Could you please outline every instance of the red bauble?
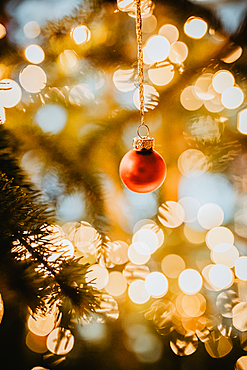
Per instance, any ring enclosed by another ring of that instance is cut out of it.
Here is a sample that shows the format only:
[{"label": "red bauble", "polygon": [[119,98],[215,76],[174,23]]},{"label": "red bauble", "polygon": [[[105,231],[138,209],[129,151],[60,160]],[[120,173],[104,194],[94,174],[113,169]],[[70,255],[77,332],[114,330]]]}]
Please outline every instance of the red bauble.
[{"label": "red bauble", "polygon": [[122,159],[120,163],[119,171],[121,179],[127,188],[134,192],[141,193],[148,193],[153,191],[159,188],[162,184],[166,176],[166,165],[161,155],[157,152],[152,149],[148,150],[144,149],[138,150],[133,149],[126,153]]}]

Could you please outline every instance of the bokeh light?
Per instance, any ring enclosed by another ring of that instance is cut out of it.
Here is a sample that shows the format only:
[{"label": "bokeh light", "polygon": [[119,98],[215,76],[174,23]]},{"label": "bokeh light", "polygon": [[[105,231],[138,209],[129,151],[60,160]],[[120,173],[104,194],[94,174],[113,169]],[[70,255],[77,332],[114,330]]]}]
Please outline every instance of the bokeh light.
[{"label": "bokeh light", "polygon": [[246,319],[247,311],[247,306],[246,302],[240,302],[233,307],[233,315],[232,322],[234,327],[238,330],[242,332],[245,332],[247,329],[247,323]]},{"label": "bokeh light", "polygon": [[214,98],[215,94],[215,91],[212,91],[211,85],[212,81],[213,75],[212,73],[204,73],[198,77],[194,85],[193,93],[194,93],[196,97],[204,101],[210,100]]},{"label": "bokeh light", "polygon": [[6,29],[4,25],[0,23],[0,39],[4,38],[6,34]]},{"label": "bokeh light", "polygon": [[134,281],[139,280],[143,280],[143,282],[150,272],[148,266],[144,265],[137,265],[133,263],[128,263],[124,268],[122,272],[126,280],[129,285],[133,283]]},{"label": "bokeh light", "polygon": [[167,65],[163,66],[156,66],[152,68],[149,68],[148,72],[148,76],[151,82],[155,85],[160,86],[164,86],[170,83],[172,80],[175,74],[174,66],[168,63]]},{"label": "bokeh light", "polygon": [[87,271],[88,271],[86,275],[86,282],[91,285],[95,288],[100,290],[101,289],[105,288],[108,283],[109,279],[109,274],[107,269],[97,264],[93,264],[95,265],[90,266]]},{"label": "bokeh light", "polygon": [[202,315],[206,310],[206,300],[204,296],[202,294],[198,293],[194,295],[184,295],[182,301],[182,306],[185,313],[187,315],[191,317],[198,317]]},{"label": "bokeh light", "polygon": [[[141,265],[146,263],[150,258],[150,253],[148,245],[144,243],[137,242],[137,246],[136,243],[132,243],[129,248],[128,250],[128,254],[129,260],[133,263],[137,265]],[[142,252],[142,254],[137,252],[139,251],[138,250]]]},{"label": "bokeh light", "polygon": [[235,82],[235,79],[231,72],[230,72],[227,70],[221,70],[217,72],[216,72],[213,77],[212,82],[213,87],[215,91],[222,94],[226,88],[233,87]]},{"label": "bokeh light", "polygon": [[158,246],[155,250],[159,248],[163,245],[165,238],[164,232],[156,223],[154,224],[147,224],[141,228],[144,229],[151,230],[156,235],[158,242]]},{"label": "bokeh light", "polygon": [[163,36],[159,35],[155,35],[151,37],[150,37],[147,42],[145,48],[146,53],[148,58],[154,63],[160,62],[165,60],[168,56],[170,52],[170,44],[168,40]]},{"label": "bokeh light", "polygon": [[144,64],[149,65],[155,64],[154,63],[148,56],[146,51],[146,47],[144,46],[142,50],[143,50],[143,60]]},{"label": "bokeh light", "polygon": [[178,277],[183,270],[185,270],[185,263],[183,259],[183,258],[178,255],[174,254],[169,254],[162,259],[161,264],[161,268],[163,272],[167,277],[172,278],[178,278]]},{"label": "bokeh light", "polygon": [[199,292],[201,290],[203,281],[201,276],[199,272],[193,269],[184,269],[179,276],[179,286],[183,293],[188,294],[195,294]]},{"label": "bokeh light", "polygon": [[121,296],[124,293],[127,288],[127,283],[125,278],[122,273],[121,273],[117,271],[114,271],[109,273],[109,279],[107,285],[105,286],[105,290],[111,295],[115,297]]},{"label": "bokeh light", "polygon": [[56,104],[47,104],[43,106],[42,106],[38,109],[36,114],[35,117],[35,121],[40,127],[44,133],[57,134],[63,130],[67,121],[68,115],[67,111],[61,106]]},{"label": "bokeh light", "polygon": [[190,333],[190,332],[185,336],[180,333],[176,331],[173,331],[173,334],[170,341],[170,345],[171,349],[176,355],[181,356],[187,356],[191,355],[197,350],[198,346],[198,338],[194,333]]},{"label": "bokeh light", "polygon": [[194,90],[194,86],[188,86],[181,92],[180,97],[180,102],[183,107],[187,110],[192,111],[199,109],[203,104],[203,100],[200,99],[195,96]]},{"label": "bokeh light", "polygon": [[84,340],[91,343],[96,344],[102,343],[102,340],[104,340],[106,336],[106,328],[104,323],[95,321],[87,322],[83,322],[83,325],[79,326],[78,329],[80,335],[83,339]]},{"label": "bokeh light", "polygon": [[47,77],[46,74],[42,68],[38,66],[34,65],[29,65],[23,69],[20,73],[19,76],[19,80],[21,85],[27,92],[36,93],[40,92],[46,85],[47,81]]},{"label": "bokeh light", "polygon": [[156,222],[154,220],[148,219],[140,219],[140,220],[136,222],[133,228],[133,233],[135,233],[142,228],[150,228],[157,226]]},{"label": "bokeh light", "polygon": [[[230,244],[229,246],[230,247],[225,250],[219,250],[216,248],[222,244],[217,245],[215,248],[211,253],[211,257],[212,261],[213,262],[217,264],[222,264],[227,266],[230,268],[234,267],[235,261],[239,256],[239,252],[237,248],[234,246]],[[224,245],[225,245],[225,243],[221,243]]]},{"label": "bokeh light", "polygon": [[[159,247],[159,243],[157,235],[150,229],[143,228],[139,230],[133,235],[132,242],[134,245],[139,242],[146,244],[148,246],[148,250],[147,254],[153,253]],[[138,246],[134,248],[138,251]],[[144,249],[146,250],[145,246]],[[141,254],[143,253],[138,252]],[[146,254],[145,251],[144,254]]]},{"label": "bokeh light", "polygon": [[139,241],[132,243],[132,244],[135,250],[138,254],[142,255],[146,256],[145,255],[149,256],[151,252],[148,244],[147,244],[144,242]]},{"label": "bokeh light", "polygon": [[20,87],[14,80],[10,79],[4,79],[0,81],[0,105],[1,105],[6,108],[11,108],[17,105],[20,101],[22,96],[22,92]]},{"label": "bokeh light", "polygon": [[25,50],[25,56],[29,62],[36,64],[38,64],[42,62],[44,60],[45,56],[43,49],[38,45],[32,44],[33,45],[29,45]]},{"label": "bokeh light", "polygon": [[76,44],[81,44],[85,42],[90,40],[91,34],[91,33],[87,26],[83,25],[75,27],[73,30],[72,29],[71,35],[74,40]]},{"label": "bokeh light", "polygon": [[[216,287],[211,280],[209,276],[209,273],[212,267],[217,266],[214,264],[208,264],[203,268],[202,273],[203,278],[204,282],[204,285],[207,290],[212,291],[220,291],[221,289],[221,287]],[[228,270],[228,268],[226,265],[225,268],[226,266]]]},{"label": "bokeh light", "polygon": [[101,297],[99,304],[99,306],[97,309],[97,313],[102,314],[102,319],[98,318],[98,322],[103,322],[108,318],[112,320],[117,320],[119,316],[119,312],[118,305],[117,301],[111,296],[108,294],[102,294]]},{"label": "bokeh light", "polygon": [[50,313],[49,313],[44,316],[36,316],[38,315],[32,316],[30,315],[27,322],[28,328],[33,334],[40,336],[45,336],[49,334],[54,328],[55,327],[56,319],[54,313],[54,312]]},{"label": "bokeh light", "polygon": [[243,52],[243,50],[241,46],[238,46],[226,56],[220,59],[224,62],[227,63],[232,63],[239,59],[241,56]]},{"label": "bokeh light", "polygon": [[218,358],[216,359],[222,358],[229,354],[233,347],[233,343],[231,339],[227,336],[222,335],[220,334],[219,338],[213,338],[208,341],[205,342],[205,349],[212,358]]},{"label": "bokeh light", "polygon": [[204,313],[206,309],[206,300],[203,296],[203,295],[199,293],[190,295],[182,293],[176,298],[176,308],[179,314],[183,317],[198,317]]},{"label": "bokeh light", "polygon": [[218,244],[223,243],[228,243],[232,245],[233,245],[234,241],[234,236],[230,229],[229,228],[220,226],[221,227],[216,227],[212,228],[207,232],[205,241],[209,249],[213,250]]},{"label": "bokeh light", "polygon": [[235,109],[237,108],[243,103],[244,99],[244,94],[242,90],[238,87],[234,86],[233,87],[229,87],[223,91],[222,96],[222,104],[228,109]]},{"label": "bokeh light", "polygon": [[217,264],[210,267],[208,274],[210,281],[215,287],[221,289],[225,289],[229,287],[233,282],[233,275],[232,271],[228,266],[221,264]]},{"label": "bokeh light", "polygon": [[131,91],[135,89],[135,85],[133,80],[130,79],[133,79],[134,71],[134,69],[118,69],[114,72],[113,77],[113,82],[115,86],[118,90],[122,92],[126,92]]},{"label": "bokeh light", "polygon": [[23,26],[23,31],[26,37],[30,39],[36,38],[40,33],[40,28],[39,24],[35,21],[31,21],[27,23],[26,23],[24,27]]},{"label": "bokeh light", "polygon": [[178,40],[179,36],[179,31],[177,27],[171,24],[165,24],[159,29],[158,34],[165,37],[169,42],[171,44],[175,43]]},{"label": "bokeh light", "polygon": [[237,292],[233,289],[229,289],[229,290],[224,291],[219,294],[216,299],[216,306],[219,310],[221,315],[226,318],[228,318],[228,319],[233,317],[233,309],[235,305],[239,303],[239,296]]},{"label": "bokeh light", "polygon": [[64,69],[73,70],[77,68],[78,64],[78,60],[76,52],[72,50],[64,50],[59,56],[59,60],[61,64]]},{"label": "bokeh light", "polygon": [[157,21],[158,23],[156,16],[152,14],[150,17],[144,17],[142,20],[142,32],[145,33],[150,33],[154,32],[157,26]]},{"label": "bokeh light", "polygon": [[233,245],[229,243],[221,243],[217,244],[213,249],[212,252],[220,253],[224,253],[228,251],[232,248]]},{"label": "bokeh light", "polygon": [[194,317],[190,317],[182,316],[182,320],[181,321],[184,329],[188,332],[195,332],[197,331],[202,332],[205,327],[207,323],[207,320],[205,316]]},{"label": "bokeh light", "polygon": [[[36,335],[29,331],[26,336],[25,344],[30,350],[36,353],[43,353],[47,352],[46,340],[46,336],[40,336]],[[38,367],[33,369],[40,370],[48,370],[40,367]]]},{"label": "bokeh light", "polygon": [[214,98],[210,100],[206,100],[203,102],[204,106],[209,112],[214,113],[218,113],[220,112],[225,108],[223,104],[219,103],[221,104],[215,104],[214,102]]},{"label": "bokeh light", "polygon": [[139,304],[143,304],[147,302],[150,298],[150,294],[146,291],[145,286],[145,281],[141,280],[137,280],[130,284],[130,285],[128,289],[128,293],[130,298],[134,303]]},{"label": "bokeh light", "polygon": [[159,213],[158,218],[161,223],[165,226],[169,228],[175,228],[179,226],[184,222],[185,216],[185,212],[182,206],[177,202],[171,201],[167,201],[166,203],[159,207]]},{"label": "bokeh light", "polygon": [[184,25],[184,30],[185,34],[191,38],[195,39],[199,39],[203,37],[206,34],[208,27],[207,23],[201,18],[192,16],[193,17],[188,18]]},{"label": "bokeh light", "polygon": [[109,258],[111,262],[117,265],[120,265],[126,263],[128,260],[128,252],[129,246],[126,242],[122,241],[114,241],[116,242],[112,243],[109,253]]},{"label": "bokeh light", "polygon": [[159,272],[152,272],[146,277],[145,282],[145,288],[148,293],[152,296],[158,298],[163,296],[167,293],[168,289],[168,281],[165,275]]},{"label": "bokeh light", "polygon": [[224,219],[224,213],[222,209],[218,204],[214,203],[205,203],[205,204],[201,206],[197,214],[198,222],[204,229],[208,230],[215,227],[219,226],[223,223]]},{"label": "bokeh light", "polygon": [[247,109],[244,109],[238,113],[237,128],[239,132],[246,135],[247,133]]},{"label": "bokeh light", "polygon": [[[221,97],[221,93],[216,92],[214,88],[213,87],[212,83],[209,85],[208,92],[212,97],[212,98],[206,101],[206,103],[210,103],[209,102],[215,105],[217,105],[221,107],[222,107]],[[204,103],[205,104],[205,100]]]},{"label": "bokeh light", "polygon": [[47,347],[49,351],[57,355],[64,355],[70,352],[72,349],[74,345],[74,337],[71,332],[70,330],[58,327],[53,330],[49,335],[47,339]]},{"label": "bokeh light", "polygon": [[178,168],[181,173],[185,176],[191,178],[199,176],[206,171],[207,171],[208,167],[208,162],[207,158],[200,150],[196,149],[188,149],[181,154],[178,159]]},{"label": "bokeh light", "polygon": [[188,55],[188,48],[186,44],[180,41],[178,41],[172,44],[171,45],[169,56],[169,58],[172,63],[176,63],[180,64],[185,61]]},{"label": "bokeh light", "polygon": [[235,260],[235,275],[240,279],[244,281],[247,281],[247,256],[241,256]]},{"label": "bokeh light", "polygon": [[69,236],[76,248],[77,254],[85,256],[95,256],[96,252],[96,247],[99,245],[100,241],[100,237],[98,233],[90,224],[83,222],[81,222],[79,227],[76,227],[74,231],[72,227],[70,231],[71,232],[67,231],[67,227],[71,224],[73,225],[73,224],[77,225],[77,223],[70,223],[70,222],[63,225],[63,230],[66,230]]},{"label": "bokeh light", "polygon": [[247,356],[242,356],[239,358],[238,359],[235,364],[235,370],[242,370],[247,368]]},{"label": "bokeh light", "polygon": [[127,12],[131,10],[133,5],[133,0],[117,0],[117,5],[119,9],[120,10],[124,12]]}]

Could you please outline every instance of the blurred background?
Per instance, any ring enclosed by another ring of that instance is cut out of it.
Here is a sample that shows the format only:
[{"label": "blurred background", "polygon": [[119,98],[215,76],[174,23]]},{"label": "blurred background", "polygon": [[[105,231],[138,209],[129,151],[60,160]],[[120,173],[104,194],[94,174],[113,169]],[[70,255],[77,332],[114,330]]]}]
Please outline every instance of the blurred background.
[{"label": "blurred background", "polygon": [[118,170],[121,159],[130,149],[140,123],[137,68],[136,11],[134,2],[127,0],[112,1],[50,0],[2,0],[0,7],[0,121],[15,139],[14,155],[33,187],[42,193],[42,198],[55,214],[56,231],[72,245],[68,255],[84,256],[83,261],[91,263],[90,277],[96,280],[97,288],[115,298],[107,304],[111,309],[107,322],[85,323],[75,334],[75,342],[61,353],[48,344],[47,338],[51,331],[42,332],[21,321],[15,310],[6,309],[0,328],[1,356],[6,362],[4,369],[43,369],[58,368],[79,369],[83,368],[110,369],[203,369],[223,367],[227,369],[246,369],[247,293],[246,289],[247,253],[247,174],[246,33],[247,1],[209,0],[141,1],[144,67],[145,122],[155,140],[155,148],[164,158],[167,168],[166,178],[162,186],[154,192],[140,194],[127,189],[121,181]]}]

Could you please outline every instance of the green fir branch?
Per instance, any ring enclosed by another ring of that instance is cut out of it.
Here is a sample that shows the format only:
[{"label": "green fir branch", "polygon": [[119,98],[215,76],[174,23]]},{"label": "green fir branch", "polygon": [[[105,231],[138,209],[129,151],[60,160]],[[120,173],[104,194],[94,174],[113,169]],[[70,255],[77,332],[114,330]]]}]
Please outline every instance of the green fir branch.
[{"label": "green fir branch", "polygon": [[[95,310],[99,303],[99,293],[90,285],[86,281],[86,276],[88,265],[79,264],[79,260],[65,261],[62,254],[52,263],[48,259],[51,254],[52,235],[49,229],[51,218],[46,205],[41,203],[38,194],[32,190],[31,185],[25,181],[24,176],[9,152],[8,140],[2,141],[8,137],[5,129],[1,127],[2,135],[0,139],[0,252],[0,268],[3,278],[2,288],[5,285],[5,290],[10,291],[18,297],[17,304],[25,304],[31,308],[33,312],[46,309],[47,301],[52,305],[57,301],[62,305],[64,299],[71,301],[71,305],[78,314],[86,316]],[[6,168],[7,174],[3,172]]]}]

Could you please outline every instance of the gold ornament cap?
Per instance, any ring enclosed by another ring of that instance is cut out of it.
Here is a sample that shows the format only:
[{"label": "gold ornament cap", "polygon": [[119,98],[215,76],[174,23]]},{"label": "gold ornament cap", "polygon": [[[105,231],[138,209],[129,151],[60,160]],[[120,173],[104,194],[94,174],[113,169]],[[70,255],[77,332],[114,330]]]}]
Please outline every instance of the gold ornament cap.
[{"label": "gold ornament cap", "polygon": [[141,151],[142,149],[151,150],[149,149],[154,149],[155,139],[151,137],[147,136],[143,136],[143,137],[138,136],[134,138],[133,139],[133,148],[136,150]]}]

